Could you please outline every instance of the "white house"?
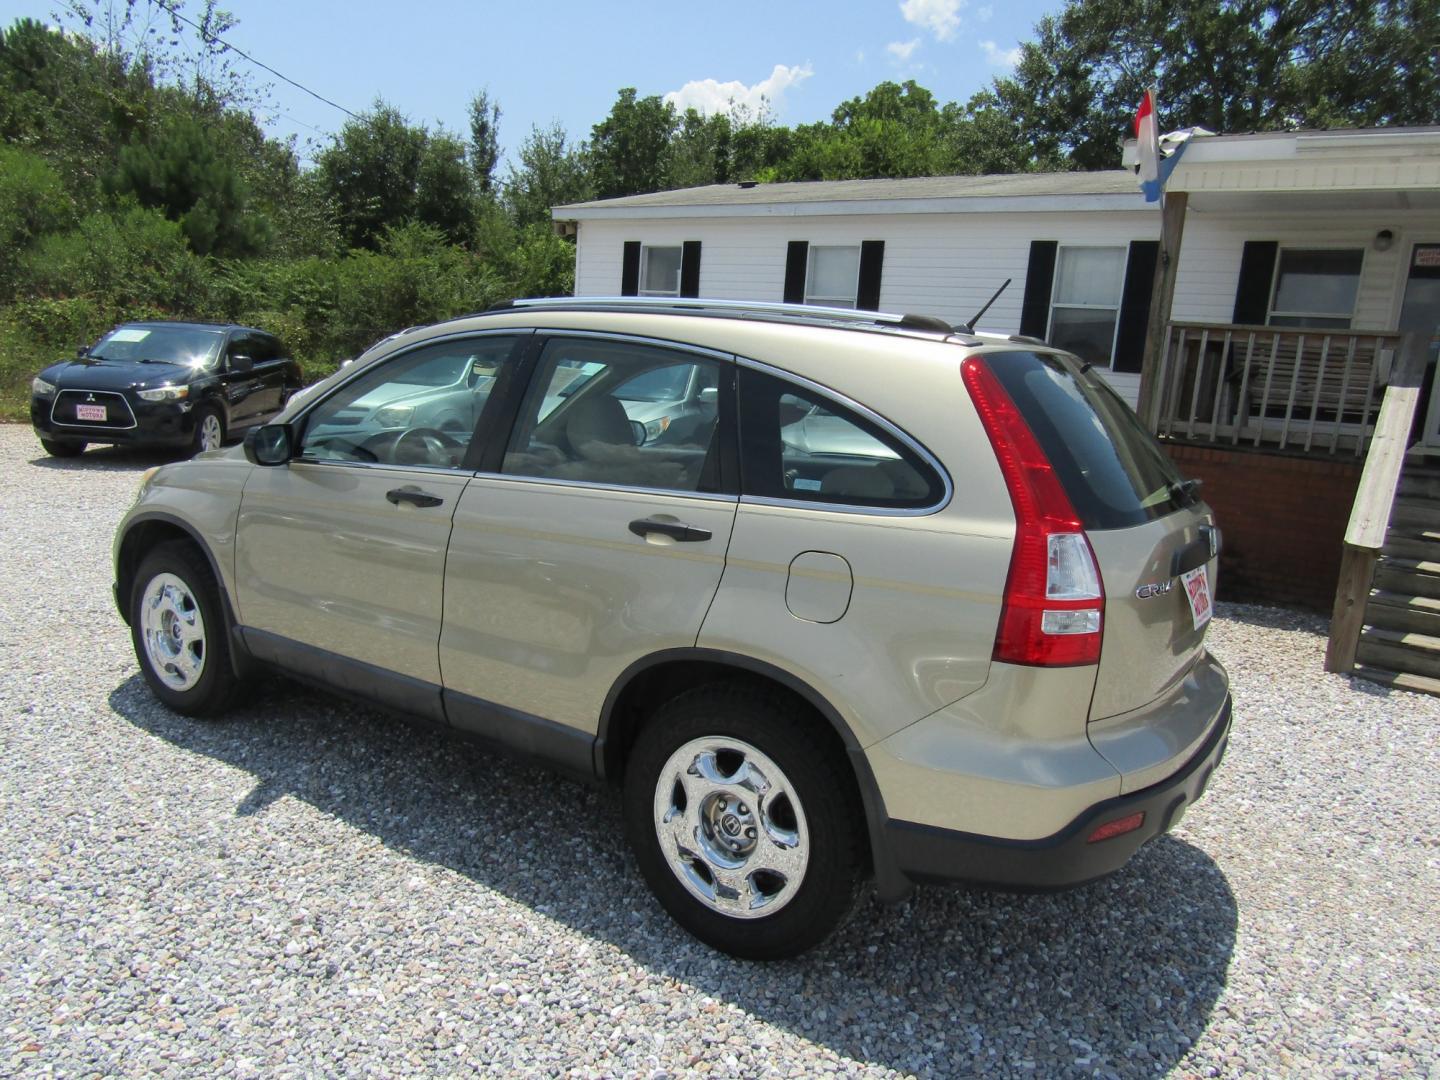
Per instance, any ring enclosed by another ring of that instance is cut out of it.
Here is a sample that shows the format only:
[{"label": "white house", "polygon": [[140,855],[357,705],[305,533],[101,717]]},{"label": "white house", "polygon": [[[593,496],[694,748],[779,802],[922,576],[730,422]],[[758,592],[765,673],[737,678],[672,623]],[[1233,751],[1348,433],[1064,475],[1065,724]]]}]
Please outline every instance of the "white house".
[{"label": "white house", "polygon": [[[1008,278],[1012,282],[980,321],[978,329],[1043,337],[1108,368],[1121,394],[1136,402],[1161,228],[1159,204],[1145,202],[1130,171],[718,185],[554,207],[557,229],[577,234],[576,294],[680,296],[822,303],[937,315],[957,323],[967,322]],[[1215,136],[1192,140],[1167,189],[1187,196],[1171,322],[1387,331],[1417,328],[1440,344],[1440,127]]]}]

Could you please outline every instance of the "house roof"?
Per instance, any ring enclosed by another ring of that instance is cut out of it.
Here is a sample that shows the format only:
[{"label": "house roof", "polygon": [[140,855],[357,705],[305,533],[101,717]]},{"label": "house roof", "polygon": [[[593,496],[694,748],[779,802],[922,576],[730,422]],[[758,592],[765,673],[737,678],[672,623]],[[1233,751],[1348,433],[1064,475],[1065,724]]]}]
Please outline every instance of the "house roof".
[{"label": "house roof", "polygon": [[559,220],[622,218],[882,213],[889,212],[962,212],[983,209],[1145,209],[1134,174],[1124,169],[1098,172],[1069,172],[769,183],[721,184],[556,206],[552,215]]}]

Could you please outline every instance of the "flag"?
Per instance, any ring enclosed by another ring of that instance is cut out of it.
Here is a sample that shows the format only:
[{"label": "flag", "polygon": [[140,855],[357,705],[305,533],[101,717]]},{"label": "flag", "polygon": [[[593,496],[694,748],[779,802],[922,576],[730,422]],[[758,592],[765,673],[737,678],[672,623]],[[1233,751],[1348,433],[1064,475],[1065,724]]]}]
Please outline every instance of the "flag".
[{"label": "flag", "polygon": [[1141,187],[1147,201],[1158,201],[1161,192],[1160,155],[1157,119],[1155,113],[1153,90],[1147,89],[1138,108],[1134,124],[1137,147],[1138,171]]}]

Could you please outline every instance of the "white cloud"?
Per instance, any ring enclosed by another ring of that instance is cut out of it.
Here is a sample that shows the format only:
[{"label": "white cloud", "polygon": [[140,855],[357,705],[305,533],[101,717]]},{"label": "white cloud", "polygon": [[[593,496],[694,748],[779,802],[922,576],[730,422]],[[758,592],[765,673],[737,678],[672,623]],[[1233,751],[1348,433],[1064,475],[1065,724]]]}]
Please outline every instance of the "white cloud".
[{"label": "white cloud", "polygon": [[986,4],[976,10],[976,16],[980,22],[987,22],[993,17],[994,9],[992,5]]},{"label": "white cloud", "polygon": [[887,52],[898,62],[902,63],[907,62],[920,44],[920,40],[918,37],[906,42],[893,42],[886,45]]},{"label": "white cloud", "polygon": [[994,41],[985,40],[978,43],[985,52],[987,62],[994,67],[1007,68],[1013,69],[1018,63],[1021,57],[1021,50],[1018,46],[1009,50],[1001,50]]},{"label": "white cloud", "polygon": [[729,112],[740,107],[756,114],[767,104],[772,111],[779,112],[784,91],[813,76],[813,67],[807,63],[795,66],[776,65],[769,77],[753,85],[748,86],[737,80],[722,83],[712,78],[692,81],[664,95],[664,99],[682,112],[691,107],[706,115]]},{"label": "white cloud", "polygon": [[928,31],[941,41],[947,41],[953,38],[960,25],[959,13],[967,0],[901,0],[900,10],[905,20]]}]

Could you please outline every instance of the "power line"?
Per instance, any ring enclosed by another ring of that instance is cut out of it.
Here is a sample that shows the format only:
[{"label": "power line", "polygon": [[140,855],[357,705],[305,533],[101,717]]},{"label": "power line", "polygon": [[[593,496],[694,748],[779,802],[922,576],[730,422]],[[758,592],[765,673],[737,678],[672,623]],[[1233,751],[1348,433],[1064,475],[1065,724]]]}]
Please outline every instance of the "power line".
[{"label": "power line", "polygon": [[156,4],[176,19],[187,24],[199,32],[205,42],[218,44],[242,57],[251,63],[311,96],[355,119],[360,119],[354,112],[314,91],[255,58],[232,44],[210,33],[197,23],[163,0],[155,0]]}]

